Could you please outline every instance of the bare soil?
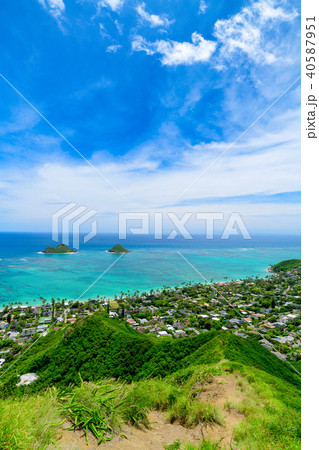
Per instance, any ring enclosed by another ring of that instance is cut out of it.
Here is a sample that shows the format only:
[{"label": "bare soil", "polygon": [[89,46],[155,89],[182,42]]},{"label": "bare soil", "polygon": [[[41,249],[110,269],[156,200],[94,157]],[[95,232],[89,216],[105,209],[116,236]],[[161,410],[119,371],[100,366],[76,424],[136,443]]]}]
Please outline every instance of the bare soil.
[{"label": "bare soil", "polygon": [[123,427],[122,432],[127,438],[115,436],[110,443],[103,443],[99,445],[93,435],[89,435],[89,444],[87,445],[85,441],[85,437],[83,431],[69,431],[65,429],[71,425],[66,423],[61,431],[61,437],[54,448],[69,450],[106,450],[163,450],[163,444],[171,444],[175,441],[200,443],[203,438],[210,438],[212,442],[219,441],[221,448],[226,449],[234,448],[234,427],[246,419],[244,415],[239,413],[234,409],[225,409],[225,404],[227,400],[237,403],[243,400],[246,394],[240,391],[237,385],[239,378],[231,374],[220,376],[216,376],[210,381],[195,387],[198,393],[197,397],[199,401],[207,403],[213,403],[222,411],[225,421],[224,425],[215,424],[203,425],[198,425],[193,428],[186,428],[176,423],[171,424],[166,420],[165,413],[157,411],[151,411],[148,417],[150,424],[148,429],[144,428],[140,429],[128,426]]}]

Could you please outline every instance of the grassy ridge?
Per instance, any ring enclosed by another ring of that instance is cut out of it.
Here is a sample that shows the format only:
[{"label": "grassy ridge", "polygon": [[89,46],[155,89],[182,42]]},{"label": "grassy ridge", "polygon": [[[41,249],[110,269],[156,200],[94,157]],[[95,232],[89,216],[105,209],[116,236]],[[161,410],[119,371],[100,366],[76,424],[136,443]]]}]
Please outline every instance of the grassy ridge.
[{"label": "grassy ridge", "polygon": [[35,372],[39,375],[38,381],[24,390],[39,390],[52,385],[65,386],[78,380],[78,372],[86,381],[95,381],[105,378],[115,378],[129,382],[148,378],[163,377],[194,364],[209,364],[216,363],[223,359],[258,368],[298,386],[300,382],[298,375],[286,364],[273,355],[254,340],[246,340],[224,331],[217,331],[204,333],[195,337],[173,340],[169,338],[159,339],[152,336],[146,336],[137,332],[126,324],[108,319],[106,313],[100,312],[92,316],[78,321],[75,326],[55,332],[39,340],[2,378],[3,384],[0,390],[0,394],[5,395],[15,390],[16,374]]},{"label": "grassy ridge", "polygon": [[[225,361],[217,364],[199,365],[191,365],[162,379],[155,378],[128,384],[112,380],[102,380],[98,383],[84,382],[78,376],[79,385],[59,389],[51,388],[40,394],[24,395],[22,399],[13,397],[0,400],[0,438],[1,448],[8,450],[47,448],[48,444],[59,437],[61,422],[66,419],[74,426],[77,422],[83,429],[93,431],[100,440],[109,441],[114,434],[120,433],[124,424],[147,425],[147,410],[162,410],[171,423],[177,422],[187,427],[203,424],[215,423],[222,426],[225,422],[224,416],[225,410],[235,410],[246,418],[234,431],[234,438],[237,449],[300,449],[300,396],[298,390],[290,383],[257,369],[232,362]],[[242,392],[242,399],[237,403],[225,400],[224,410],[217,408],[213,402],[204,403],[198,400],[197,393],[201,391],[201,386],[209,385],[215,375],[223,376],[226,384],[228,375],[236,376],[238,389]],[[185,443],[180,445],[177,442],[173,449],[199,448]],[[207,450],[220,448],[217,443],[212,443],[207,446]]]},{"label": "grassy ridge", "polygon": [[[62,422],[67,419],[74,427],[78,426],[86,432],[92,431],[99,440],[109,441],[116,434],[120,434],[123,424],[147,425],[147,412],[154,409],[164,412],[171,423],[177,422],[187,427],[213,423],[221,427],[225,422],[225,409],[235,410],[246,418],[234,431],[234,438],[238,449],[300,449],[300,396],[298,376],[288,365],[278,359],[254,340],[246,340],[224,331],[207,332],[195,337],[175,340],[168,338],[159,339],[139,333],[125,324],[107,318],[106,313],[102,312],[80,320],[75,325],[53,332],[39,340],[0,380],[0,447],[6,450],[45,448],[59,437]],[[225,407],[220,410],[212,401],[204,403],[197,398],[197,393],[217,375],[224,377],[226,383],[229,374],[236,377],[238,386],[243,394],[243,400],[235,404],[225,398]],[[37,372],[39,379],[29,386],[16,388],[17,373]],[[195,444],[177,443],[173,449],[196,449]],[[210,443],[206,448],[210,450],[219,448],[218,443]]]},{"label": "grassy ridge", "polygon": [[247,366],[251,366],[266,372],[289,382],[296,386],[300,386],[300,377],[288,364],[281,361],[274,355],[260,345],[258,341],[252,340],[245,340],[227,332],[217,332],[209,342],[190,355],[187,359],[187,364],[209,364],[223,359],[240,363]]}]

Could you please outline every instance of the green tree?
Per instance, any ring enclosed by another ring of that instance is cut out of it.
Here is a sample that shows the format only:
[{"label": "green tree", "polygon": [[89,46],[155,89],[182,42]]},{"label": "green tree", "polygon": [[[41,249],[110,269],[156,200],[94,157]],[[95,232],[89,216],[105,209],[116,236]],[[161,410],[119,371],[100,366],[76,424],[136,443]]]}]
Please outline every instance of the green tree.
[{"label": "green tree", "polygon": [[55,310],[55,299],[53,298],[51,299],[52,305],[52,320],[54,320]]}]

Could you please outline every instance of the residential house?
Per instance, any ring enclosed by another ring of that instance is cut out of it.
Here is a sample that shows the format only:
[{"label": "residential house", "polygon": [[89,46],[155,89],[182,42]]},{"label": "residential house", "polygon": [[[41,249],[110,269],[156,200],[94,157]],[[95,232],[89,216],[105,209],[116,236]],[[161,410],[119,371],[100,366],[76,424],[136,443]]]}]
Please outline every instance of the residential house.
[{"label": "residential house", "polygon": [[16,340],[18,337],[19,332],[18,334],[18,332],[10,331],[7,334],[7,339],[14,340]]},{"label": "residential house", "polygon": [[20,338],[30,338],[34,335],[36,331],[35,328],[31,328],[27,329],[24,329],[20,334]]},{"label": "residential house", "polygon": [[39,325],[47,324],[51,323],[51,317],[40,317],[39,320]]},{"label": "residential house", "polygon": [[143,325],[147,324],[148,322],[149,321],[145,318],[141,319],[139,319],[140,324]]},{"label": "residential house", "polygon": [[157,332],[158,336],[158,337],[165,336],[169,335],[168,334],[167,331],[159,331]]}]

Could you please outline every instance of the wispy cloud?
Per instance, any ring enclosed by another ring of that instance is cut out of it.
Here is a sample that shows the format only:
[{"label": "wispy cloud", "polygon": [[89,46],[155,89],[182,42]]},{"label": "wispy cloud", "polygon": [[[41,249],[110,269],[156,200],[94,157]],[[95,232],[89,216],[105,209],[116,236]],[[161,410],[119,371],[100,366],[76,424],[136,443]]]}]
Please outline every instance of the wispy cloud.
[{"label": "wispy cloud", "polygon": [[112,44],[114,45],[110,45],[106,48],[106,52],[109,53],[117,53],[118,51],[122,46],[119,44]]},{"label": "wispy cloud", "polygon": [[168,27],[171,23],[168,19],[168,18],[163,15],[157,15],[148,13],[145,8],[146,6],[144,2],[142,2],[136,7],[136,11],[143,21],[147,22],[151,27]]},{"label": "wispy cloud", "polygon": [[38,0],[41,5],[48,11],[51,16],[55,18],[55,19],[62,28],[63,17],[63,14],[65,10],[65,5],[63,1],[64,0]]},{"label": "wispy cloud", "polygon": [[123,5],[124,4],[124,0],[98,0],[97,3],[97,7],[100,8],[109,8],[114,11],[118,11]]},{"label": "wispy cloud", "polygon": [[77,100],[81,100],[89,95],[94,94],[99,91],[100,91],[114,87],[114,82],[104,76],[103,76],[94,82],[89,84],[85,84],[82,89],[80,89],[72,93],[70,97]]},{"label": "wispy cloud", "polygon": [[[21,165],[13,165],[0,170],[0,177],[5,183],[2,194],[1,207],[6,213],[2,223],[25,221],[30,217],[33,223],[50,223],[50,215],[55,209],[47,203],[75,201],[90,206],[100,211],[160,211],[172,209],[177,213],[189,211],[221,211],[225,213],[239,212],[257,226],[265,225],[265,219],[270,231],[275,229],[279,220],[290,232],[293,227],[298,227],[299,202],[283,197],[278,198],[277,194],[293,194],[300,189],[299,170],[299,111],[289,111],[281,114],[277,111],[250,133],[241,143],[236,145],[229,156],[220,160],[218,169],[206,175],[188,192],[183,202],[176,202],[181,189],[223,151],[229,142],[213,142],[191,145],[181,138],[175,141],[173,150],[165,145],[164,136],[146,143],[129,154],[115,160],[111,157],[100,159],[94,155],[91,160],[105,176],[115,183],[121,180],[121,186],[127,200],[118,199],[112,190],[106,192],[104,184],[79,160],[75,161],[66,156],[55,159],[56,162],[40,162],[27,170]],[[169,159],[165,151],[176,154],[168,166],[162,168],[162,162]],[[285,225],[288,217],[294,217],[293,222]],[[269,196],[269,201],[264,202],[264,195]],[[275,196],[272,202],[270,196]]]},{"label": "wispy cloud", "polygon": [[[296,11],[284,9],[285,2],[280,2],[273,0],[261,0],[257,2],[252,2],[238,13],[228,19],[218,20],[214,25],[214,36],[217,40],[206,40],[197,32],[192,33],[192,42],[179,42],[168,39],[150,42],[140,35],[134,37],[131,48],[136,51],[145,51],[148,55],[161,54],[161,64],[171,66],[183,64],[187,65],[202,62],[209,62],[218,47],[218,57],[214,62],[214,66],[219,70],[226,68],[224,64],[230,60],[236,63],[235,55],[242,54],[257,63],[270,65],[284,58],[287,62],[289,57],[278,50],[279,45],[276,39],[270,39],[269,34],[275,31],[281,23],[293,21],[298,15]],[[205,12],[206,4],[200,2],[200,12]]]},{"label": "wispy cloud", "polygon": [[99,28],[101,37],[106,39],[110,39],[111,37],[111,36],[102,23],[99,23]]},{"label": "wispy cloud", "polygon": [[199,14],[205,14],[206,11],[208,7],[205,1],[204,0],[200,0],[199,7]]},{"label": "wispy cloud", "polygon": [[31,130],[40,120],[40,119],[35,112],[31,110],[27,107],[20,107],[14,109],[12,115],[12,119],[6,122],[2,122],[0,125],[0,135],[3,135],[20,132],[26,130]]},{"label": "wispy cloud", "polygon": [[148,41],[139,35],[135,37],[132,43],[132,47],[133,51],[144,51],[149,55],[158,54],[162,55],[161,61],[163,65],[171,66],[182,65],[188,65],[200,62],[208,62],[215,51],[216,47],[216,43],[213,41],[204,39],[199,33],[194,32],[191,37],[191,42],[179,42],[171,40],[158,40],[152,43]]},{"label": "wispy cloud", "polygon": [[[200,174],[248,127],[300,73],[298,20],[293,4],[298,9],[298,1],[243,0],[232,5],[237,14],[230,15],[226,8],[213,9],[212,2],[205,1],[210,7],[204,16],[199,14],[200,0],[185,5],[185,17],[179,18],[180,2],[165,3],[169,16],[145,0],[123,1],[85,0],[70,2],[38,0],[44,7],[33,8],[37,34],[26,48],[20,45],[23,31],[28,43],[29,30],[21,17],[19,24],[22,33],[10,40],[7,53],[30,69],[21,74],[20,65],[11,65],[14,80],[62,131],[65,136],[70,136],[87,159],[108,179],[119,187],[128,200],[123,201],[58,137],[30,111],[21,107],[21,102],[2,86],[3,106],[1,110],[0,181],[1,229],[49,229],[55,206],[73,201],[92,207],[112,217],[114,227],[101,228],[106,231],[116,231],[116,211],[174,211],[179,214],[188,211],[208,211],[239,212],[259,229],[290,231],[298,228],[299,200],[294,193],[299,190],[299,164],[300,92],[297,84],[207,173],[178,202],[178,195]],[[47,35],[44,28],[52,17],[68,25],[68,35],[63,37],[54,26]],[[176,18],[175,24],[167,28],[159,20]],[[11,7],[6,12],[8,24],[15,19]],[[26,49],[32,53],[32,65],[20,56],[30,57]],[[51,63],[61,56],[61,64],[57,66]],[[119,49],[121,58],[114,56],[114,65],[110,60]],[[221,19],[215,24],[209,13]],[[280,64],[289,55],[289,64]],[[143,54],[132,53],[129,46]],[[56,33],[55,46],[50,45]],[[135,10],[139,4],[142,15]],[[43,21],[44,10],[48,20]]]},{"label": "wispy cloud", "polygon": [[226,20],[219,20],[215,23],[214,34],[221,46],[220,55],[227,60],[232,59],[235,53],[242,53],[248,56],[252,60],[261,64],[272,64],[278,60],[282,55],[278,55],[276,41],[268,38],[271,30],[275,31],[278,26],[281,22],[288,22],[294,20],[298,15],[295,10],[289,11],[286,10],[273,0],[260,0],[245,7],[238,13]]}]

